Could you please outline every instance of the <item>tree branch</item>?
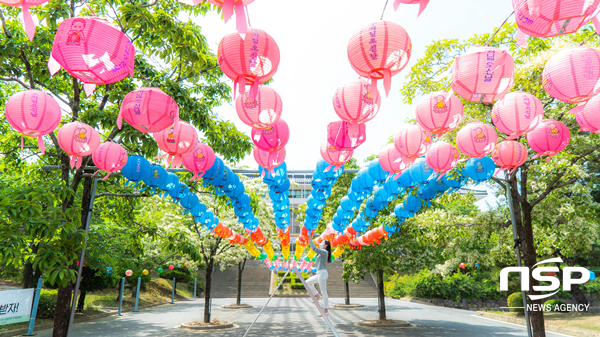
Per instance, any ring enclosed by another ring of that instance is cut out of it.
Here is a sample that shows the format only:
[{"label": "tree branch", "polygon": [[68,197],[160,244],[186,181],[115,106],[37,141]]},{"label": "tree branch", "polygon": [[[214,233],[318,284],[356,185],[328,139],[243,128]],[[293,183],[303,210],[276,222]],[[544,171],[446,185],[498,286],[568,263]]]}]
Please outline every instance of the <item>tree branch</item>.
[{"label": "tree branch", "polygon": [[32,73],[31,68],[31,66],[23,50],[21,50],[21,52],[20,57],[23,62],[25,65],[29,80],[31,89],[33,89],[35,88],[35,84]]},{"label": "tree branch", "polygon": [[6,24],[5,18],[2,10],[0,8],[0,19],[2,23],[2,25],[4,32],[9,39],[13,38],[12,37],[12,36],[8,30]]},{"label": "tree branch", "polygon": [[105,193],[101,193],[96,195],[95,198],[98,198],[108,196],[118,197],[131,198],[150,197],[150,195],[144,194],[136,194],[120,193],[122,194],[116,193],[111,193],[107,192]]},{"label": "tree branch", "polygon": [[138,7],[142,8],[154,6],[158,3],[158,0],[155,0],[154,3],[143,5],[139,5]]},{"label": "tree branch", "polygon": [[18,83],[25,88],[29,90],[30,89],[32,89],[29,86],[22,81],[17,78],[9,77],[0,77],[0,80],[7,81],[13,81]]},{"label": "tree branch", "polygon": [[36,81],[34,80],[35,83],[40,86],[51,92],[54,96],[70,107],[72,108],[72,100],[70,96],[65,92],[60,89],[55,89],[67,97],[68,101],[63,98],[59,95],[52,89],[51,89],[42,82]]}]

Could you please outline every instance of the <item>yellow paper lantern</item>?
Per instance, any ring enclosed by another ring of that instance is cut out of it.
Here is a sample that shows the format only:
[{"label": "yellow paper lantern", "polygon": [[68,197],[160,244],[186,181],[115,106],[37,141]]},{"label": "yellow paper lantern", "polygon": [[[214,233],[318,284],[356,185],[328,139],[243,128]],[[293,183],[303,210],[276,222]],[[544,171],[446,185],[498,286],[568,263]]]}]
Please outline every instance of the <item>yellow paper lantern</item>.
[{"label": "yellow paper lantern", "polygon": [[149,273],[150,272],[146,269],[145,268],[142,272],[143,275],[148,275]]}]

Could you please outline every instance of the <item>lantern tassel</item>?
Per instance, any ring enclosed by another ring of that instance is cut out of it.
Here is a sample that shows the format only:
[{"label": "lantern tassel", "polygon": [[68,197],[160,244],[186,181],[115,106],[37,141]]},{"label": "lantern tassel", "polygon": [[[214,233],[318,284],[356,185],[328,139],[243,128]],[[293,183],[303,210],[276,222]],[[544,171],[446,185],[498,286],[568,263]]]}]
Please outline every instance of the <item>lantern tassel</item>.
[{"label": "lantern tassel", "polygon": [[401,0],[395,0],[394,4],[393,5],[394,11],[398,11],[397,10],[401,2]]},{"label": "lantern tassel", "polygon": [[596,32],[596,33],[600,33],[600,21],[597,17],[593,17],[595,18],[592,18],[592,21],[594,25]]},{"label": "lantern tassel", "polygon": [[75,162],[77,158],[75,155],[71,155],[70,161],[70,165],[71,169],[73,169],[75,165]]},{"label": "lantern tassel", "polygon": [[258,78],[255,78],[253,83],[250,88],[249,97],[250,101],[255,101],[257,96],[259,83]]},{"label": "lantern tassel", "polygon": [[51,75],[52,76],[56,73],[61,69],[61,66],[53,57],[51,53],[48,62],[48,68]]},{"label": "lantern tassel", "polygon": [[358,121],[352,121],[351,123],[350,121],[349,136],[352,138],[354,138],[358,136],[359,134],[359,125]]},{"label": "lantern tassel", "polygon": [[244,6],[242,1],[238,1],[235,5],[236,19],[236,28],[240,34],[245,34],[247,30],[247,24],[245,14]]},{"label": "lantern tassel", "polygon": [[521,48],[526,49],[528,45],[527,38],[526,34],[520,29],[517,29],[517,45]]},{"label": "lantern tassel", "polygon": [[[568,113],[576,114],[582,111],[584,108],[587,102],[588,101],[585,101],[578,104],[578,105],[568,111]],[[599,82],[598,84],[600,84]]]},{"label": "lantern tassel", "polygon": [[38,136],[38,146],[42,154],[45,154],[45,145],[42,135]]},{"label": "lantern tassel", "polygon": [[344,164],[335,166],[334,171],[336,171],[340,169],[343,165]]},{"label": "lantern tassel", "polygon": [[32,41],[33,41],[36,29],[36,27],[30,12],[29,10],[29,6],[23,5],[25,6],[22,6],[24,30],[25,30],[31,42]]},{"label": "lantern tassel", "polygon": [[119,112],[116,123],[119,129],[122,129],[122,113],[120,110]]},{"label": "lantern tassel", "polygon": [[96,87],[96,84],[85,83],[83,86],[84,91],[87,97],[88,95],[88,97],[95,91]]},{"label": "lantern tassel", "polygon": [[391,72],[389,68],[385,68],[387,69],[384,69],[383,79],[385,92],[386,92],[386,97],[388,97],[391,87]]},{"label": "lantern tassel", "polygon": [[224,0],[222,6],[222,10],[224,22],[227,23],[231,16],[233,15],[235,0]]},{"label": "lantern tassel", "polygon": [[429,0],[421,0],[420,2],[420,6],[418,16],[416,17],[419,17],[423,11],[424,11],[428,4]]},{"label": "lantern tassel", "polygon": [[105,176],[102,180],[104,181],[104,180],[108,179],[108,178],[111,174],[113,172],[110,172],[106,175]]}]

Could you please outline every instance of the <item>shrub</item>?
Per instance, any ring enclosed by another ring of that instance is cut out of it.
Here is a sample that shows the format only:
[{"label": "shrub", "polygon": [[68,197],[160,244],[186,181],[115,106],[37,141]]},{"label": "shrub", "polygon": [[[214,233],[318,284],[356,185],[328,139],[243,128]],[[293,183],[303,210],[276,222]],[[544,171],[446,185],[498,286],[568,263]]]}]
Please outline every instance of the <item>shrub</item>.
[{"label": "shrub", "polygon": [[[567,303],[561,300],[555,299],[554,300],[550,300],[545,302],[544,305],[545,307],[549,306],[549,311],[554,312],[568,312],[568,310],[566,310],[566,306]],[[560,307],[561,305],[565,305],[565,307],[563,307],[565,310],[560,310]]]},{"label": "shrub", "polygon": [[524,313],[524,306],[522,294],[521,292],[514,292],[508,296],[507,302],[509,307],[514,308],[510,310],[514,312]]},{"label": "shrub", "polygon": [[51,290],[41,289],[40,296],[38,304],[37,317],[40,318],[44,318],[53,319],[56,310],[57,302],[57,296],[58,290]]},{"label": "shrub", "polygon": [[[142,270],[136,270],[135,272],[134,270],[132,276],[126,277],[128,276],[125,276],[126,282],[126,284],[132,287],[132,288],[136,288],[137,286],[138,278],[141,278],[141,282],[140,287],[142,289],[146,289],[146,284],[151,280],[151,276],[150,274],[146,275],[143,275]],[[171,281],[172,279],[175,276],[171,276]],[[179,282],[179,278],[177,281]],[[193,277],[192,280],[193,282]]]},{"label": "shrub", "polygon": [[418,279],[415,281],[414,292],[417,297],[450,299],[458,301],[462,299],[479,298],[489,298],[498,299],[501,295],[496,289],[496,284],[487,279],[466,274],[458,273],[452,275],[445,278],[438,274],[434,274],[427,270],[423,270],[418,275]]}]

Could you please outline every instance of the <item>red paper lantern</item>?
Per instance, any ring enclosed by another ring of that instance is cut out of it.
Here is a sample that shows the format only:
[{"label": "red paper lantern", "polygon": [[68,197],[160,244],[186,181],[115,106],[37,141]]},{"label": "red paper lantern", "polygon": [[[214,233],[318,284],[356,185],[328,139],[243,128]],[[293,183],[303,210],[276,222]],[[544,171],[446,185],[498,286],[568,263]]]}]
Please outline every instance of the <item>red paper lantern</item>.
[{"label": "red paper lantern", "polygon": [[333,106],[336,113],[342,120],[349,123],[352,137],[357,137],[359,132],[359,125],[367,122],[374,118],[377,114],[381,105],[381,97],[376,87],[371,85],[366,79],[353,79],[343,84],[336,89],[333,98]]},{"label": "red paper lantern", "polygon": [[280,53],[277,45],[272,37],[262,30],[251,28],[243,40],[237,31],[229,33],[223,37],[218,47],[218,62],[221,69],[225,75],[234,81],[234,93],[239,83],[239,94],[245,93],[245,85],[251,85],[250,91],[249,100],[254,101],[258,91],[258,86],[271,78],[278,68],[280,57]]},{"label": "red paper lantern", "polygon": [[457,97],[451,94],[444,92],[435,92],[424,96],[418,104],[416,110],[416,118],[419,125],[426,130],[441,135],[455,128],[462,120],[464,111],[462,101]]},{"label": "red paper lantern", "polygon": [[394,137],[394,145],[399,152],[406,157],[413,160],[425,154],[431,145],[431,140],[430,133],[428,132],[418,125],[414,124],[409,124],[401,127]]},{"label": "red paper lantern", "polygon": [[59,145],[70,157],[70,164],[71,168],[75,167],[80,168],[82,164],[83,157],[92,154],[100,144],[100,137],[98,132],[89,125],[79,122],[73,122],[64,125],[60,128],[57,134]]},{"label": "red paper lantern", "polygon": [[348,56],[351,66],[360,76],[371,79],[372,87],[376,88],[377,84],[376,80],[383,79],[386,97],[391,87],[391,77],[397,74],[407,65],[410,58],[412,46],[410,37],[404,28],[397,24],[389,21],[378,21],[366,25],[362,27],[352,35],[348,44],[347,51]]},{"label": "red paper lantern", "polygon": [[455,167],[458,162],[459,158],[459,153],[455,146],[447,142],[443,141],[439,141],[431,145],[425,156],[426,163],[436,172],[442,175],[451,170]]},{"label": "red paper lantern", "polygon": [[[17,131],[24,135],[38,138],[38,145],[41,153],[45,153],[45,145],[42,136],[53,132],[59,125],[61,118],[61,112],[60,107],[54,98],[43,92],[36,90],[26,90],[10,97],[5,107],[5,115],[10,125]],[[21,138],[21,149],[23,149],[23,138]]]},{"label": "red paper lantern", "polygon": [[595,133],[600,134],[600,95],[596,95],[591,99],[582,107],[578,106],[577,109],[571,109],[576,110],[575,115],[576,120],[580,127],[581,127],[580,131],[586,131]]},{"label": "red paper lantern", "polygon": [[466,266],[465,263],[461,263],[460,266],[461,269],[465,269]]},{"label": "red paper lantern", "polygon": [[397,150],[393,144],[388,144],[380,151],[378,159],[383,169],[395,175],[395,179],[404,170],[410,166],[411,160],[405,157]]},{"label": "red paper lantern", "polygon": [[114,28],[107,20],[95,17],[68,18],[60,23],[54,41],[48,65],[51,74],[53,75],[60,70],[60,66],[84,83],[84,92],[89,96],[95,89],[96,85],[100,85],[118,82],[129,75],[133,78],[134,68],[135,48],[127,36],[118,29]]},{"label": "red paper lantern", "polygon": [[98,148],[94,151],[92,155],[92,159],[95,165],[101,170],[110,173],[105,176],[103,180],[106,180],[110,175],[110,174],[119,170],[124,167],[127,162],[128,155],[126,150],[120,145],[116,143],[110,142],[104,142],[98,146]]},{"label": "red paper lantern", "polygon": [[205,172],[212,167],[215,161],[215,155],[213,150],[210,146],[200,142],[198,142],[195,147],[193,151],[188,155],[183,157],[183,161],[182,162],[184,167],[194,173],[191,180],[196,180],[201,178]]},{"label": "red paper lantern", "polygon": [[558,121],[550,119],[543,119],[538,125],[538,126],[527,134],[527,141],[529,145],[534,151],[539,152],[532,159],[542,156],[548,156],[545,161],[549,161],[552,156],[563,150],[569,144],[570,138],[570,131],[566,125]]},{"label": "red paper lantern", "polygon": [[275,152],[271,152],[262,150],[257,147],[253,151],[253,155],[257,163],[262,167],[274,175],[274,168],[279,166],[285,161],[286,153],[285,147]]},{"label": "red paper lantern", "polygon": [[473,102],[491,103],[505,94],[514,86],[514,61],[511,55],[506,51],[492,47],[474,47],[465,54],[457,57],[451,67],[452,75],[452,88],[454,92],[468,101]]},{"label": "red paper lantern", "polygon": [[580,46],[563,49],[548,60],[545,65],[542,76],[542,81],[544,88],[549,95],[564,102],[571,103],[577,103],[589,100],[592,97],[600,93],[600,70],[600,51],[593,48]]},{"label": "red paper lantern", "polygon": [[514,139],[534,129],[542,119],[543,115],[543,107],[540,101],[533,95],[523,92],[511,92],[506,95],[497,102],[492,109],[491,114],[492,122],[498,130],[508,135],[507,139]]},{"label": "red paper lantern", "polygon": [[287,124],[284,120],[281,119],[274,124],[263,129],[252,128],[251,137],[255,145],[262,150],[270,152],[275,152],[284,148],[287,143],[289,139],[289,128]]},{"label": "red paper lantern", "polygon": [[358,135],[352,135],[350,123],[342,121],[328,123],[327,132],[327,140],[329,144],[339,151],[353,150],[362,144],[366,141],[366,124],[360,124],[358,128]]},{"label": "red paper lantern", "polygon": [[196,129],[193,126],[186,122],[180,121],[177,128],[174,125],[158,132],[152,134],[158,144],[158,146],[167,154],[155,158],[163,158],[168,156],[167,160],[169,165],[175,168],[180,167],[184,157],[191,153],[195,147],[198,141],[198,137]]},{"label": "red paper lantern", "polygon": [[473,122],[466,125],[457,132],[456,139],[456,143],[459,150],[464,154],[470,157],[475,157],[477,158],[485,156],[493,150],[497,141],[497,134],[494,128],[487,124],[480,122]]},{"label": "red paper lantern", "polygon": [[262,85],[259,85],[257,94],[255,98],[251,100],[248,93],[244,93],[236,98],[236,110],[241,121],[247,125],[259,129],[263,129],[276,123],[280,118],[282,111],[282,100],[275,90],[270,87]]},{"label": "red paper lantern", "polygon": [[505,141],[498,143],[492,152],[491,156],[494,162],[504,170],[508,170],[510,174],[513,171],[527,160],[527,151],[526,147],[522,144],[516,141],[509,140],[505,140]]},{"label": "red paper lantern", "polygon": [[177,104],[173,99],[158,88],[148,87],[143,87],[139,89],[128,93],[123,99],[117,121],[117,126],[121,128],[123,118],[136,129],[143,133],[152,133],[161,131],[172,125],[177,125],[179,120],[179,108]]},{"label": "red paper lantern", "polygon": [[330,164],[324,171],[328,171],[334,165],[334,170],[338,170],[341,166],[352,158],[353,152],[352,150],[348,150],[340,151],[331,145],[326,141],[321,144],[320,151],[322,157],[326,162]]}]

